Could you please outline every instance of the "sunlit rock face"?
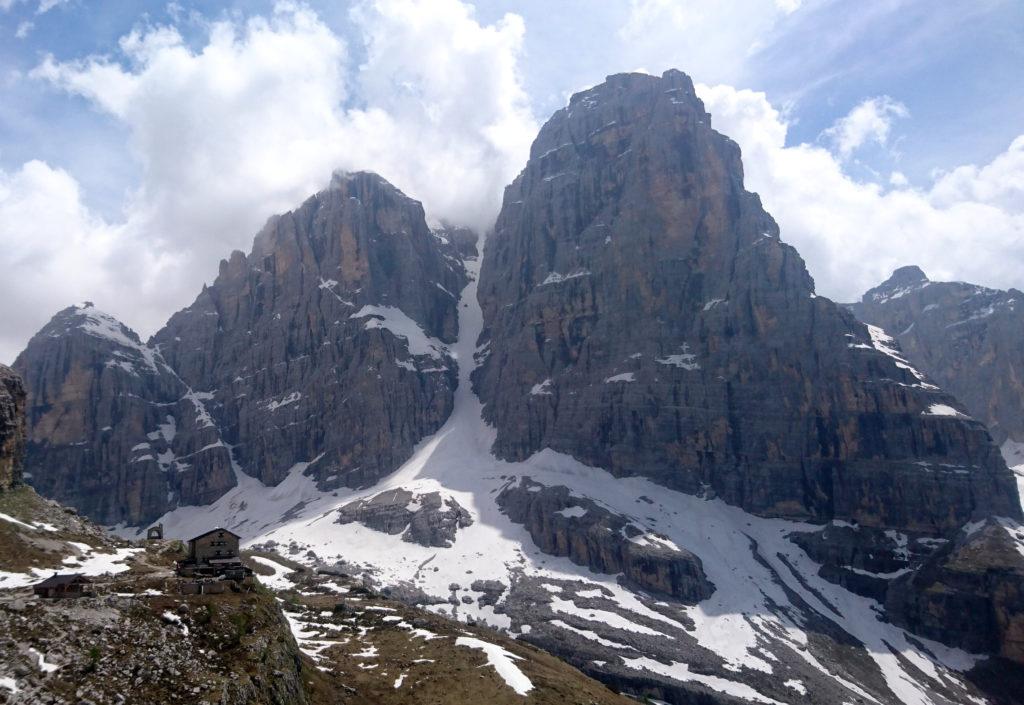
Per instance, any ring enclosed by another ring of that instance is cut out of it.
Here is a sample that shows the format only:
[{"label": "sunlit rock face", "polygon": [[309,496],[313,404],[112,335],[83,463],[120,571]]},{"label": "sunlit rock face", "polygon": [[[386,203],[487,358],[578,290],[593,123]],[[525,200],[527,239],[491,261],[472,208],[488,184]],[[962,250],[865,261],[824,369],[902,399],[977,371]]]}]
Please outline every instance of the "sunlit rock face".
[{"label": "sunlit rock face", "polygon": [[813,294],[813,283],[796,251],[779,239],[779,229],[755,195],[744,189],[739,147],[715,130],[687,75],[672,70],[660,78],[639,74],[612,75],[601,85],[578,94],[543,126],[524,170],[506,190],[503,207],[485,250],[479,293],[485,321],[475,385],[485,403],[485,417],[497,427],[496,453],[517,460],[548,447],[622,476],[644,475],[684,492],[714,494],[759,515],[818,520],[845,519],[869,527],[943,534],[978,514],[1021,515],[1013,479],[983,425],[960,412],[960,405],[909,365],[888,337],[859,323],[849,311]]}]

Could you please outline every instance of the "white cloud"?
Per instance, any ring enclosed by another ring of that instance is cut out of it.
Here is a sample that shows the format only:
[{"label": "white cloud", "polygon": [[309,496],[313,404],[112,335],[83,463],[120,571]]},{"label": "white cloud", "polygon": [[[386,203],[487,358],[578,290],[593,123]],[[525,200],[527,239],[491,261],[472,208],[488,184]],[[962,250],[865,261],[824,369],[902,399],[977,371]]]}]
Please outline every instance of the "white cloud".
[{"label": "white cloud", "polygon": [[872,142],[883,146],[887,144],[894,119],[909,117],[909,112],[905,105],[887,96],[879,96],[864,100],[843,117],[837,120],[832,127],[825,130],[822,135],[831,141],[843,159],[847,158],[861,146]]},{"label": "white cloud", "polygon": [[[68,0],[40,0],[37,6],[36,14],[42,15],[59,6],[68,2]],[[5,12],[11,10],[15,4],[27,2],[27,0],[0,0],[0,11]]]},{"label": "white cloud", "polygon": [[842,162],[825,148],[804,144],[786,147],[787,124],[762,93],[725,86],[699,86],[698,91],[712,117],[714,127],[737,141],[743,152],[747,187],[760,194],[766,208],[779,222],[784,239],[794,245],[804,257],[821,293],[840,301],[856,300],[867,289],[881,282],[899,265],[918,264],[934,279],[957,279],[1004,288],[1021,286],[1021,274],[1024,270],[1024,199],[1019,198],[1024,177],[1024,135],[1014,141],[1009,150],[984,167],[960,167],[927,189],[904,188],[889,190],[879,184],[857,182],[844,173]]},{"label": "white cloud", "polygon": [[15,37],[21,39],[26,38],[34,27],[34,23],[30,21],[21,21],[16,28]]},{"label": "white cloud", "polygon": [[0,237],[2,266],[6,276],[0,277],[0,301],[4,302],[2,316],[4,323],[0,351],[9,363],[17,351],[12,345],[14,340],[38,327],[40,312],[54,312],[107,286],[104,261],[118,239],[117,230],[92,217],[82,203],[77,182],[68,174],[38,161],[30,161],[13,173],[0,171]]},{"label": "white cloud", "polygon": [[961,166],[947,173],[940,175],[930,194],[932,202],[941,207],[967,200],[971,200],[1010,210],[1024,211],[1024,134],[1014,140],[1007,151],[999,155],[990,163],[982,167],[971,165]]},{"label": "white cloud", "polygon": [[[349,112],[350,128],[362,150],[348,155],[349,163],[377,164],[377,170],[422,199],[434,216],[465,223],[482,230],[490,226],[499,208],[503,189],[524,165],[538,127],[522,85],[518,64],[525,29],[521,17],[509,13],[494,25],[482,27],[474,20],[472,7],[455,0],[390,0],[363,4],[353,13],[368,42],[368,57],[360,72],[360,96],[374,109]],[[381,125],[383,134],[375,134],[374,122]]]},{"label": "white cloud", "polygon": [[786,14],[791,14],[800,8],[802,4],[802,0],[775,0],[776,7]]},{"label": "white cloud", "polygon": [[[120,232],[117,247],[92,264],[89,278],[74,268],[74,255],[49,265],[51,289],[30,318],[0,334],[0,359],[10,358],[51,313],[79,298],[94,298],[100,306],[105,292],[120,290],[124,279],[132,279],[135,295],[115,300],[108,309],[148,335],[175,310],[189,303],[231,248],[247,250],[253,235],[271,214],[290,209],[324,185],[335,168],[375,170],[424,203],[429,216],[483,228],[490,225],[499,206],[502,190],[524,164],[536,127],[517,73],[524,25],[512,14],[493,25],[481,26],[469,7],[456,0],[378,0],[362,4],[353,15],[354,26],[366,41],[366,63],[351,67],[345,43],[305,6],[280,3],[271,17],[209,23],[206,45],[192,49],[173,27],[148,27],[121,38],[118,57],[93,57],[62,63],[48,57],[31,75],[91,102],[127,128],[131,148],[142,168],[142,180],[125,203],[123,220],[102,224],[83,210],[77,190],[73,200],[81,217],[47,236],[71,250],[86,248],[99,233]],[[24,241],[42,260],[52,252],[37,239],[18,236],[21,219],[32,219],[31,209],[21,207],[15,220],[6,217],[0,245]],[[0,266],[7,266],[8,256],[0,249]],[[354,94],[360,108],[345,107]],[[1,299],[12,307],[18,297]]]},{"label": "white cloud", "polygon": [[896,188],[901,188],[909,186],[909,181],[905,174],[899,171],[894,171],[890,173],[889,184]]},{"label": "white cloud", "polygon": [[620,66],[642,65],[650,67],[657,75],[670,68],[682,68],[698,82],[735,82],[741,79],[747,70],[750,56],[771,43],[773,31],[779,22],[799,9],[802,0],[777,0],[771,3],[760,0],[718,0],[712,3],[701,0],[630,0],[629,13],[619,33]]},{"label": "white cloud", "polygon": [[40,0],[37,10],[37,14],[44,14],[57,7],[68,2],[68,0]]}]

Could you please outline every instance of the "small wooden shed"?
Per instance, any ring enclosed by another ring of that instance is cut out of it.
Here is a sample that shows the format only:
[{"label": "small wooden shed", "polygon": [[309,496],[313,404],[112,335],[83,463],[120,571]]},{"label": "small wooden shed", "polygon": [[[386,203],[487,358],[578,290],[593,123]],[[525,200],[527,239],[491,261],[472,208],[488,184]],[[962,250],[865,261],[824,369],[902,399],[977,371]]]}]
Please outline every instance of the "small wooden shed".
[{"label": "small wooden shed", "polygon": [[93,581],[81,574],[55,574],[37,584],[33,588],[34,594],[47,598],[75,598],[87,595],[86,587]]}]

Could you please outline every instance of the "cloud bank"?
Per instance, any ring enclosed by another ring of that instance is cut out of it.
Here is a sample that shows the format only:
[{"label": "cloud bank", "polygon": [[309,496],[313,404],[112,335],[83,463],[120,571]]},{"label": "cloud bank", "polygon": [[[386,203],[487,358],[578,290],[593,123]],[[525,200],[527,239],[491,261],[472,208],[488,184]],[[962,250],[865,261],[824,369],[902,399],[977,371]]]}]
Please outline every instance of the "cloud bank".
[{"label": "cloud bank", "polygon": [[10,360],[49,315],[79,298],[89,298],[149,334],[175,310],[188,304],[231,248],[247,250],[253,235],[269,216],[292,208],[326,184],[333,169],[377,171],[424,204],[430,217],[486,229],[499,207],[503,188],[523,166],[537,127],[517,70],[524,29],[522,20],[511,13],[493,25],[480,25],[469,6],[455,0],[378,0],[357,5],[350,20],[364,41],[365,62],[354,66],[345,43],[308,7],[281,2],[270,17],[210,22],[202,46],[193,49],[173,26],[142,27],[121,38],[117,56],[93,56],[63,64],[48,56],[32,73],[33,78],[84,99],[127,129],[131,151],[142,167],[142,181],[125,202],[122,220],[107,223],[90,213],[72,175],[35,161],[12,173],[0,173],[0,263],[17,275],[0,281],[0,300],[22,310],[0,336],[0,360]]},{"label": "cloud bank", "polygon": [[698,91],[712,117],[712,126],[736,140],[742,149],[747,188],[759,193],[765,206],[780,224],[783,239],[794,245],[806,261],[820,293],[840,301],[857,301],[864,291],[886,279],[896,267],[916,263],[934,280],[963,280],[1004,288],[1021,287],[1024,268],[1024,136],[1018,137],[1003,154],[983,166],[968,165],[939,176],[929,188],[912,188],[896,173],[888,185],[854,180],[843,171],[843,162],[850,152],[869,138],[883,142],[889,130],[864,117],[863,103],[837,123],[835,152],[809,143],[786,146],[787,122],[762,93],[723,86],[699,86]]}]

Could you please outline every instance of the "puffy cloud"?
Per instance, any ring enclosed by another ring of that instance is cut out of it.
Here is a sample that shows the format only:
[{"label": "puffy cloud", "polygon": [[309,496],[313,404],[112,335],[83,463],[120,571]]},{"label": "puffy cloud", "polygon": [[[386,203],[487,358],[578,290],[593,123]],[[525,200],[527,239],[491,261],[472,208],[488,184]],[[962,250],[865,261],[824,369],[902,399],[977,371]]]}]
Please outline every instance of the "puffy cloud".
[{"label": "puffy cloud", "polygon": [[[518,63],[525,29],[522,18],[509,13],[494,25],[482,27],[474,20],[472,7],[456,0],[389,0],[359,5],[353,14],[367,41],[368,58],[360,68],[360,96],[374,109],[349,112],[351,133],[362,150],[349,154],[348,162],[380,165],[376,169],[421,198],[434,216],[470,225],[482,231],[491,225],[498,210],[503,189],[523,166],[538,128],[522,85]],[[375,134],[375,123],[387,129],[385,134]]]},{"label": "puffy cloud", "polygon": [[841,156],[847,158],[862,145],[873,142],[883,146],[887,143],[894,119],[909,117],[910,113],[905,105],[887,96],[879,96],[864,100],[843,117],[837,120],[834,125],[823,132],[823,136],[832,141]]},{"label": "puffy cloud", "polygon": [[[804,257],[821,293],[840,301],[858,300],[862,292],[885,279],[898,265],[919,264],[933,279],[957,279],[1004,288],[1021,286],[1024,269],[1024,199],[1019,198],[1024,177],[1024,136],[1017,138],[1008,150],[983,167],[968,166],[953,170],[928,188],[888,188],[876,183],[855,181],[844,172],[842,162],[825,148],[806,144],[786,146],[787,125],[780,112],[771,105],[763,93],[723,86],[701,86],[697,89],[712,116],[714,127],[737,141],[743,152],[747,187],[760,194],[767,210],[779,221],[783,238],[795,246]],[[892,184],[902,186],[897,176]]]},{"label": "puffy cloud", "polygon": [[622,66],[644,66],[656,75],[669,68],[683,68],[696,80],[707,82],[735,82],[740,80],[748,69],[748,58],[770,43],[777,24],[800,8],[801,0],[777,0],[771,3],[760,0],[719,0],[715,2],[700,0],[630,0],[629,13],[619,33]]},{"label": "puffy cloud", "polygon": [[[107,309],[148,335],[176,309],[188,304],[230,249],[247,249],[253,235],[271,214],[290,209],[324,185],[335,168],[375,170],[424,203],[429,216],[483,229],[494,221],[504,185],[522,168],[537,126],[520,83],[517,65],[524,28],[518,16],[508,15],[494,25],[480,25],[469,6],[455,0],[378,0],[360,4],[351,17],[356,37],[365,41],[365,63],[353,67],[345,42],[306,6],[280,2],[271,16],[210,22],[200,47],[188,44],[174,27],[146,27],[121,38],[118,55],[61,62],[46,57],[31,76],[87,100],[126,128],[131,150],[141,165],[142,179],[126,200],[122,218],[106,223],[87,212],[71,176],[38,163],[3,178],[11,184],[0,195],[0,208],[11,209],[0,230],[0,265],[10,271],[12,246],[28,248],[39,262],[52,256],[55,248],[73,253],[50,262],[47,297],[0,335],[0,359],[10,359],[51,313],[79,298],[94,298],[99,306],[107,292],[122,291],[130,280],[133,296],[113,297]],[[37,226],[28,200],[12,200],[34,184],[40,190],[34,207],[44,208],[46,190],[22,173],[47,170],[53,182],[62,182],[62,203],[77,216],[47,230]],[[90,250],[100,240],[107,244],[87,256],[89,277],[77,270],[75,252]],[[5,297],[5,310],[20,299]],[[22,236],[27,226],[37,237]]]},{"label": "puffy cloud", "polygon": [[37,10],[37,14],[43,14],[59,6],[68,2],[68,0],[40,0]]},{"label": "puffy cloud", "polygon": [[961,166],[945,174],[940,174],[930,194],[932,202],[940,206],[948,206],[955,203],[970,200],[992,205],[1009,210],[1024,211],[1024,134],[1014,140],[1007,151],[999,155],[990,163],[980,168],[974,165]]},{"label": "puffy cloud", "polygon": [[12,362],[17,350],[13,343],[40,325],[39,314],[44,311],[54,312],[78,299],[88,298],[106,286],[105,258],[110,254],[119,238],[118,230],[92,217],[83,205],[77,182],[68,174],[38,161],[29,161],[13,174],[0,170],[0,238],[4,276],[0,277],[0,301],[4,302],[2,317],[4,324],[0,339],[0,358]]}]

